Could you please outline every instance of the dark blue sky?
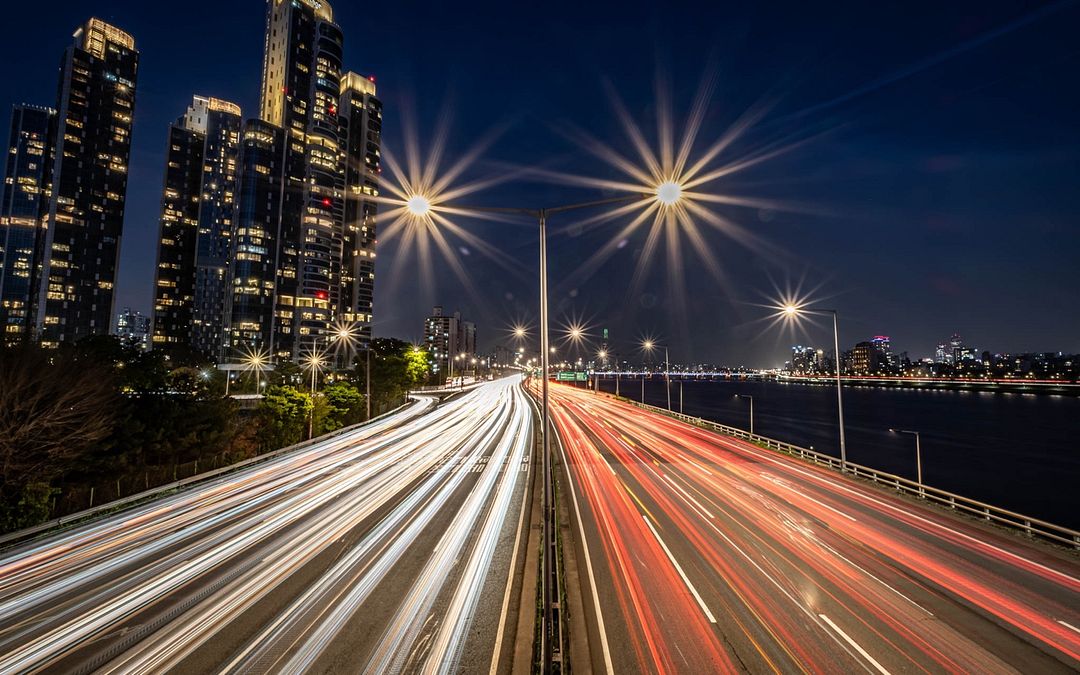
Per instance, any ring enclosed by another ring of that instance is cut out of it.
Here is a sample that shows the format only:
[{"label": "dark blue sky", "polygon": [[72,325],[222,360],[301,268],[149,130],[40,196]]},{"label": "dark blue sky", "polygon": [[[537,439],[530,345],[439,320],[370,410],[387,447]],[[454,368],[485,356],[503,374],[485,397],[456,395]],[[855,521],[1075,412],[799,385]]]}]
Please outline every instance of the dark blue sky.
[{"label": "dark blue sky", "polygon": [[[768,327],[762,307],[775,287],[803,284],[841,312],[844,344],[884,333],[914,358],[930,354],[934,344],[956,330],[978,347],[996,351],[1047,350],[1080,352],[1080,42],[1080,6],[1074,2],[849,3],[823,8],[815,3],[493,3],[366,3],[337,1],[333,9],[346,37],[346,67],[375,75],[385,107],[385,144],[400,149],[403,107],[413,106],[422,140],[428,138],[443,107],[454,111],[447,156],[465,152],[490,130],[506,127],[468,177],[487,177],[507,163],[606,177],[617,175],[567,140],[563,131],[576,125],[630,155],[602,82],[608,79],[650,138],[656,125],[655,75],[659,67],[673,88],[676,119],[685,117],[702,76],[714,76],[716,89],[698,140],[702,150],[755,102],[769,101],[771,111],[718,162],[724,164],[779,138],[808,140],[797,149],[718,183],[725,192],[801,205],[798,211],[725,208],[721,211],[778,250],[747,249],[716,232],[704,236],[725,277],[718,283],[690,255],[683,268],[688,307],[682,318],[673,308],[662,254],[636,292],[627,292],[645,233],[636,234],[603,267],[574,276],[590,253],[614,236],[618,222],[580,235],[567,232],[551,238],[553,319],[575,315],[609,328],[623,354],[645,333],[672,345],[672,358],[771,366],[783,361],[792,342],[825,343],[831,336],[821,327],[796,337]],[[0,103],[54,103],[57,63],[73,29],[93,13],[134,34],[141,60],[118,303],[149,312],[166,129],[197,93],[235,100],[249,117],[257,114],[265,5],[259,1],[204,3],[182,12],[175,3],[91,2],[17,3],[6,9],[8,31],[0,47]],[[479,292],[479,303],[464,292],[443,262],[436,264],[436,290],[419,284],[415,256],[400,254],[394,241],[380,248],[376,334],[416,339],[435,300],[475,318],[487,347],[513,319],[533,317],[536,235],[523,225],[461,222],[517,261],[514,275],[472,251],[461,255]],[[591,189],[516,180],[468,197],[476,203],[542,205],[609,196]]]}]

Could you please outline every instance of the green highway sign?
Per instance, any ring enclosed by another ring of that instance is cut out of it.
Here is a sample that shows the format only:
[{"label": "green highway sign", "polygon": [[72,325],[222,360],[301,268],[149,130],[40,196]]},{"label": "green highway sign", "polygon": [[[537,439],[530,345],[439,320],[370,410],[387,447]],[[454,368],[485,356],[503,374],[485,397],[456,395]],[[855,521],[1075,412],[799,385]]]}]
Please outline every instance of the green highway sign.
[{"label": "green highway sign", "polygon": [[572,382],[576,381],[581,382],[588,381],[588,375],[586,372],[564,371],[559,371],[556,376],[556,381],[564,382]]}]

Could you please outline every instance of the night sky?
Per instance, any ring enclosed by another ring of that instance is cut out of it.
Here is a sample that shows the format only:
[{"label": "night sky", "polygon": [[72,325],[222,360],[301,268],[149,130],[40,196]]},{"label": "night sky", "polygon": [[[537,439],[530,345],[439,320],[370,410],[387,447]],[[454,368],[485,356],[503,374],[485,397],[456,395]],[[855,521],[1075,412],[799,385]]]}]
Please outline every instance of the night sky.
[{"label": "night sky", "polygon": [[[914,358],[932,354],[934,345],[956,331],[981,350],[1080,352],[1080,6],[1077,2],[833,3],[705,3],[611,2],[477,3],[338,2],[334,14],[346,37],[346,68],[375,75],[384,107],[384,148],[401,157],[402,134],[411,127],[425,145],[444,111],[451,111],[446,157],[461,156],[492,132],[499,135],[462,179],[466,182],[529,167],[609,178],[618,174],[570,140],[574,129],[584,130],[629,157],[635,150],[615,118],[607,80],[651,141],[656,136],[657,80],[671,87],[677,138],[702,78],[713,78],[715,89],[695,147],[703,151],[755,104],[769,111],[716,161],[722,166],[777,142],[795,148],[709,186],[777,207],[718,208],[762,242],[749,248],[715,230],[703,233],[723,276],[716,280],[691,254],[684,260],[682,282],[670,282],[662,247],[637,290],[630,283],[646,237],[638,231],[603,266],[582,271],[581,263],[620,229],[620,221],[581,231],[570,214],[551,221],[552,321],[585,318],[596,333],[606,326],[623,355],[645,334],[671,346],[672,359],[769,366],[783,362],[792,343],[825,344],[832,336],[823,325],[793,337],[763,321],[776,289],[801,288],[841,314],[841,341],[847,345],[883,333]],[[93,13],[132,33],[142,54],[117,305],[150,312],[166,129],[198,92],[238,102],[247,118],[257,116],[265,11],[263,2],[178,3],[55,1],[46,8],[26,1],[5,6],[5,39],[0,44],[0,96],[6,133],[10,103],[55,104],[56,66],[73,30]],[[418,340],[431,304],[438,302],[477,321],[483,347],[506,341],[504,329],[516,320],[535,321],[536,234],[525,224],[457,220],[512,259],[508,269],[455,242],[478,294],[472,298],[438,257],[431,288],[419,280],[416,255],[391,242],[381,244],[376,291],[376,334]],[[525,177],[467,196],[471,204],[542,206],[607,197],[613,193]],[[686,293],[686,310],[677,311],[671,293]],[[408,128],[401,113],[411,107],[415,119]]]}]

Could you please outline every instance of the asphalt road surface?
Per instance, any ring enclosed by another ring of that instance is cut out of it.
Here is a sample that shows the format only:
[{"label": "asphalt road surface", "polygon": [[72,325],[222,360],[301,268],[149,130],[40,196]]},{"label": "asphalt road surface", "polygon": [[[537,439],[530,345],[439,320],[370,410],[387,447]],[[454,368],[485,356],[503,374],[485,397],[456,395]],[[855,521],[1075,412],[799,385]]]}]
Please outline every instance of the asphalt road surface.
[{"label": "asphalt road surface", "polygon": [[430,398],[364,428],[177,494],[3,553],[0,559],[0,673],[51,671],[136,673],[251,672],[486,672],[515,639],[516,613],[508,586],[516,575],[525,490],[531,474],[534,409],[513,378],[489,383],[437,406]]},{"label": "asphalt road surface", "polygon": [[579,389],[554,384],[552,413],[561,441],[559,451],[570,483],[562,488],[576,516],[573,526],[593,670],[600,672],[875,672],[1054,673],[1080,670],[1080,566],[1076,555],[1041,545],[798,460]]}]

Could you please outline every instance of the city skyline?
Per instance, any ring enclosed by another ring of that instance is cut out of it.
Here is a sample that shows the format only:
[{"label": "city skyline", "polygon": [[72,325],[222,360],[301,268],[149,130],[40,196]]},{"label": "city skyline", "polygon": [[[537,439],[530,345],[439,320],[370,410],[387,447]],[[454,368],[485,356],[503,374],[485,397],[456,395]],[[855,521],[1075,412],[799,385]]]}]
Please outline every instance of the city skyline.
[{"label": "city skyline", "polygon": [[[1066,305],[1076,272],[1067,255],[1078,234],[1067,226],[1072,198],[1064,189],[1076,168],[1051,152],[1048,140],[1007,124],[1019,111],[1004,105],[994,126],[980,114],[953,138],[940,133],[984,101],[979,93],[988,89],[1000,107],[1001,87],[1025,89],[1024,67],[1067,71],[1068,58],[1053,59],[1061,25],[1076,13],[1060,8],[1021,14],[993,6],[969,17],[973,25],[960,31],[956,16],[943,16],[929,35],[903,53],[907,63],[883,63],[875,57],[863,68],[843,69],[840,79],[849,90],[833,97],[801,87],[786,91],[761,124],[780,125],[796,113],[828,134],[746,179],[769,186],[765,197],[798,202],[809,192],[825,192],[811,208],[840,213],[837,217],[763,209],[738,214],[759,236],[786,249],[789,274],[717,237],[709,241],[729,279],[747,280],[736,288],[718,286],[689,265],[690,288],[707,290],[690,299],[686,336],[666,308],[663,273],[651,275],[642,292],[627,303],[625,278],[617,262],[600,268],[579,286],[556,285],[552,293],[553,315],[582,311],[620,336],[661,332],[694,360],[768,364],[784,353],[790,340],[760,329],[758,304],[767,300],[773,282],[818,286],[845,314],[842,338],[866,334],[892,316],[907,316],[902,332],[891,331],[915,353],[930,352],[943,331],[979,334],[1003,351],[1076,351],[1077,317],[1052,311]],[[225,98],[253,112],[262,47],[263,14],[257,7],[225,8],[218,23],[207,28],[201,51],[169,68],[155,68],[184,45],[160,38],[150,10],[116,2],[94,7],[59,5],[57,18],[16,37],[17,58],[2,102],[52,104],[47,92],[55,86],[54,45],[66,43],[65,32],[94,12],[131,33],[141,47],[140,90],[116,305],[148,312],[153,274],[145,275],[159,205],[165,129],[194,93]],[[388,137],[399,139],[405,126],[407,88],[424,95],[418,127],[423,131],[444,90],[456,89],[450,151],[460,153],[507,116],[490,110],[491,92],[469,97],[488,79],[480,75],[476,84],[444,80],[477,56],[467,52],[437,67],[422,62],[422,50],[406,57],[389,46],[406,27],[350,8],[336,7],[336,20],[347,34],[344,61],[379,77],[381,97],[388,101]],[[497,327],[534,306],[535,289],[524,279],[512,278],[477,256],[461,254],[486,294],[487,306],[475,307],[445,268],[436,271],[439,299],[451,299],[489,328],[482,340],[491,347]],[[540,162],[577,161],[583,153],[558,141],[535,111],[525,111],[489,154],[494,162],[511,150]],[[375,333],[418,339],[416,326],[432,305],[423,288],[408,284],[378,292]],[[866,150],[910,131],[891,108],[902,96],[932,104],[924,125],[937,133],[915,133],[917,153],[890,148],[875,166],[859,168],[843,158],[858,147]],[[718,89],[734,101],[706,119],[704,137],[720,136],[728,120],[766,92],[747,85],[750,75],[729,67],[732,55],[721,49]],[[633,63],[650,77],[628,77],[627,68],[612,68],[612,81],[633,117],[649,128],[652,67],[658,59],[653,53]],[[670,35],[654,38],[661,61],[668,59],[681,114],[701,72],[708,54],[671,58]],[[568,233],[553,238],[555,277],[570,276],[584,260],[586,252],[610,236]],[[479,197],[485,202],[552,200],[581,190],[541,184],[499,186]],[[535,239],[527,230],[505,234],[481,222],[476,229],[530,270]],[[617,143],[621,132],[570,106],[554,104],[553,116]],[[568,83],[586,111],[607,105],[595,70]],[[902,179],[903,206],[864,189],[872,176]],[[954,149],[979,142],[998,125],[1009,132],[989,149],[999,153],[992,162]],[[1028,102],[1057,122],[1055,131],[1076,134],[1050,109],[1054,93]],[[1001,78],[969,83],[964,76],[976,65],[1004,68]],[[882,249],[903,263],[869,265],[863,254]],[[377,50],[358,38],[374,25],[388,37]],[[227,52],[232,57],[209,77],[203,61]],[[393,245],[378,259],[383,280],[394,262]],[[1031,256],[1000,258],[1003,249],[1023,243]],[[1022,169],[1024,178],[1002,192],[998,183]],[[436,12],[413,29],[420,35],[443,16]],[[1018,50],[1037,41],[1045,44],[1016,63]],[[760,30],[760,18],[740,17],[745,31]],[[505,76],[506,65],[491,64],[491,83]],[[969,263],[949,261],[960,250],[970,251]],[[955,89],[958,99],[943,105],[939,96]],[[1010,153],[1009,145],[1031,147],[1023,156]],[[515,89],[508,103],[520,106],[524,99]],[[638,239],[625,247],[628,256],[642,247]],[[636,29],[619,23],[622,39]],[[815,328],[806,341],[824,341]],[[559,152],[537,152],[537,147],[551,145]],[[975,89],[956,90],[961,80]],[[960,203],[971,210],[958,218]],[[887,231],[870,236],[871,226]]]}]

